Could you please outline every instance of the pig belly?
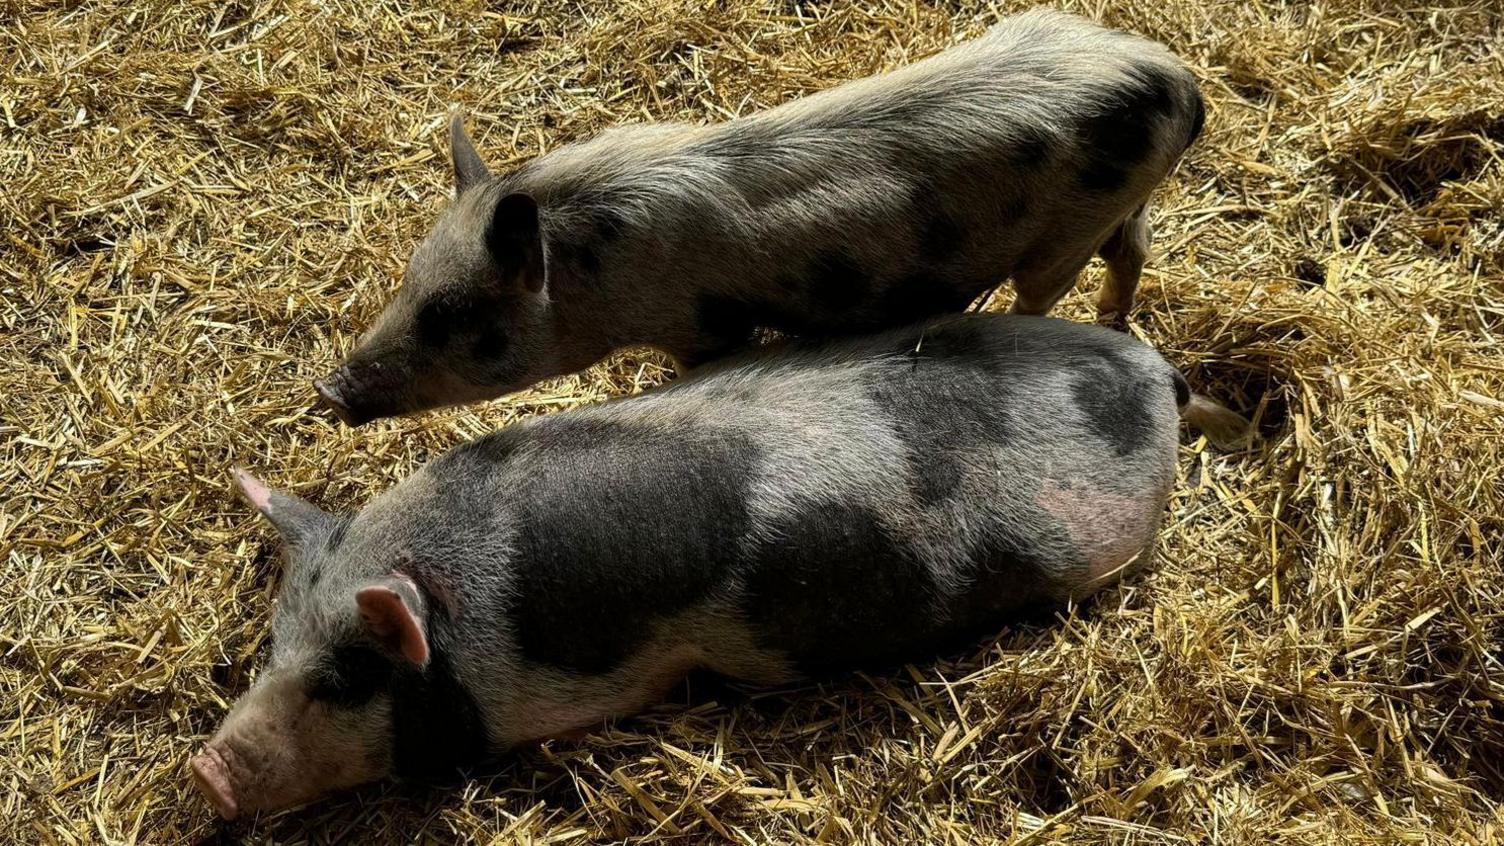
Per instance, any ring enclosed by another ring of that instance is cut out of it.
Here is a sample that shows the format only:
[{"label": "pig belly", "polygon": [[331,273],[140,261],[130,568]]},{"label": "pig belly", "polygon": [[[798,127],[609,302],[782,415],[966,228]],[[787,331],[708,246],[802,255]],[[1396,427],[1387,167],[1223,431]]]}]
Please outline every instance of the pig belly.
[{"label": "pig belly", "polygon": [[569,675],[544,670],[526,683],[530,693],[513,710],[517,737],[523,742],[576,737],[601,727],[607,721],[639,712],[660,701],[693,670],[703,664],[699,647],[683,644],[653,655],[640,656],[625,667],[604,675]]},{"label": "pig belly", "polygon": [[706,669],[731,678],[771,685],[797,678],[781,656],[753,646],[751,633],[741,624],[728,621],[724,608],[707,607],[663,622],[662,629],[676,635],[659,636],[621,666],[602,674],[574,673],[551,667],[535,667],[516,686],[525,693],[510,705],[506,736],[524,742],[576,737],[599,728],[609,720],[636,714],[660,702],[694,670]]}]

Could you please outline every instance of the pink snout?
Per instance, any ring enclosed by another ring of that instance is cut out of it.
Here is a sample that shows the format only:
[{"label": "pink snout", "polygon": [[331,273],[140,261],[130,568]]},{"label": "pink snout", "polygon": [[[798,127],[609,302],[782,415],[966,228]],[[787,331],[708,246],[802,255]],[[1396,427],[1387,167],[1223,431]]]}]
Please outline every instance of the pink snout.
[{"label": "pink snout", "polygon": [[195,783],[225,820],[232,820],[238,815],[239,809],[228,774],[228,768],[221,754],[211,746],[206,748],[203,753],[191,760],[190,767]]}]

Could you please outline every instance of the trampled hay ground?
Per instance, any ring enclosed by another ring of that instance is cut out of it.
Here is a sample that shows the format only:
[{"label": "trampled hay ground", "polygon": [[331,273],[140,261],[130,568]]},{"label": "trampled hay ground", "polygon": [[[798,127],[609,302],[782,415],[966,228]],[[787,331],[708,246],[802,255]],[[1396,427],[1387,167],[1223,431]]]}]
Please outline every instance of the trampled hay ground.
[{"label": "trampled hay ground", "polygon": [[[1156,199],[1156,251],[1131,330],[1185,368],[1193,385],[1257,417],[1265,441],[1244,454],[1216,455],[1188,433],[1156,568],[1055,621],[1013,627],[965,656],[786,692],[707,688],[584,740],[528,750],[447,789],[383,784],[284,815],[221,826],[191,789],[184,762],[252,678],[265,643],[278,556],[273,537],[229,491],[226,468],[237,461],[330,507],[354,507],[448,446],[524,417],[639,390],[663,378],[660,359],[641,353],[502,401],[349,431],[307,414],[311,378],[330,366],[373,316],[450,187],[442,130],[448,108],[461,103],[492,165],[506,166],[623,120],[722,120],[930,54],[1022,4],[883,2],[539,2],[275,0],[0,0],[0,810],[0,840],[18,843],[352,842],[699,843],[1486,843],[1504,835],[1504,665],[1504,8],[1497,0],[1270,2],[1167,0],[1068,3],[1069,8],[1167,42],[1197,70],[1209,101],[1208,131]],[[1098,265],[1058,313],[1088,320]]]}]

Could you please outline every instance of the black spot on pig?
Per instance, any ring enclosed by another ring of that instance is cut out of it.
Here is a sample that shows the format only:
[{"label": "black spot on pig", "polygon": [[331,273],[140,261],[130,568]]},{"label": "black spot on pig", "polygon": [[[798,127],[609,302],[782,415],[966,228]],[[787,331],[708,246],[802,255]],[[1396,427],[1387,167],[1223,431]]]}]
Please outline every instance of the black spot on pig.
[{"label": "black spot on pig", "polygon": [[447,292],[432,297],[421,306],[415,319],[415,332],[420,343],[427,347],[435,349],[444,347],[456,336],[470,335],[487,322],[490,311],[498,306],[496,302],[455,292]]},{"label": "black spot on pig", "polygon": [[796,512],[785,522],[779,523],[751,554],[742,605],[762,645],[786,654],[802,673],[818,676],[853,667],[885,665],[910,656],[933,638],[935,627],[933,606],[938,588],[924,565],[885,530],[874,514],[856,505],[834,502]]},{"label": "black spot on pig", "polygon": [[917,231],[917,241],[920,259],[928,262],[939,263],[951,258],[962,246],[967,232],[945,209],[939,198],[932,190],[917,192],[913,200],[914,210],[920,221]]},{"label": "black spot on pig", "polygon": [[474,697],[455,676],[442,638],[430,638],[430,660],[422,671],[407,665],[394,669],[390,687],[393,725],[393,762],[396,775],[405,778],[437,778],[452,774],[456,769],[480,762],[489,754],[489,741]]},{"label": "black spot on pig", "polygon": [[419,310],[415,320],[415,332],[420,343],[426,347],[433,349],[443,348],[447,343],[455,327],[457,310],[451,302],[437,297],[425,303]]},{"label": "black spot on pig", "polygon": [[870,288],[870,280],[849,256],[838,251],[826,251],[815,257],[809,264],[806,271],[810,293],[816,305],[825,312],[843,312],[862,302],[868,295]]},{"label": "black spot on pig", "polygon": [[968,470],[989,447],[1007,444],[1014,439],[1005,410],[1013,400],[1000,373],[993,342],[972,322],[963,321],[942,326],[915,338],[905,338],[904,347],[894,353],[904,356],[914,371],[914,377],[897,386],[889,380],[875,379],[867,387],[870,398],[891,415],[896,433],[905,446],[914,496],[921,505],[936,506],[956,496]]},{"label": "black spot on pig", "polygon": [[1082,566],[1085,561],[1059,561],[1059,551],[1073,549],[1073,541],[1058,521],[1037,513],[1029,522],[1031,538],[1022,539],[1002,531],[991,531],[973,551],[973,562],[963,567],[962,580],[969,587],[946,602],[950,612],[950,641],[957,644],[996,633],[1004,621],[1016,618],[1023,612],[1037,611],[1058,605],[1058,599],[1052,596],[1041,575],[1075,565]]},{"label": "black spot on pig", "polygon": [[655,622],[701,602],[735,564],[739,539],[748,529],[745,483],[751,478],[757,451],[746,438],[723,432],[689,432],[670,440],[653,428],[578,418],[535,428],[529,441],[541,461],[560,467],[588,467],[589,473],[562,472],[530,480],[517,491],[520,509],[516,547],[513,615],[520,647],[527,659],[585,673],[605,673],[618,666],[652,635]]},{"label": "black spot on pig", "polygon": [[1010,162],[1022,168],[1033,169],[1042,167],[1048,159],[1055,144],[1055,139],[1045,128],[1031,125],[1023,125],[1018,128],[1006,154]]},{"label": "black spot on pig", "polygon": [[471,296],[451,291],[433,297],[423,304],[416,315],[414,331],[419,344],[430,350],[444,350],[452,346],[468,345],[471,356],[483,362],[498,359],[506,350],[508,342],[506,336],[496,326],[497,313],[505,305],[495,297]]},{"label": "black spot on pig", "polygon": [[366,704],[381,690],[386,687],[393,670],[391,660],[367,645],[359,643],[346,643],[334,647],[324,661],[319,663],[306,680],[309,698],[345,708],[353,708]]},{"label": "black spot on pig", "polygon": [[1131,173],[1154,149],[1156,129],[1160,121],[1174,110],[1176,82],[1167,72],[1157,67],[1146,65],[1137,69],[1133,80],[1108,93],[1106,107],[1083,123],[1082,131],[1087,159],[1080,178],[1082,185],[1090,190],[1107,193],[1117,191],[1126,184]]},{"label": "black spot on pig", "polygon": [[1073,398],[1087,420],[1093,434],[1107,442],[1118,455],[1127,455],[1145,446],[1153,436],[1155,428],[1149,409],[1158,392],[1153,383],[1144,378],[1143,370],[1113,353],[1104,351],[1103,360],[1081,367],[1072,384]]}]

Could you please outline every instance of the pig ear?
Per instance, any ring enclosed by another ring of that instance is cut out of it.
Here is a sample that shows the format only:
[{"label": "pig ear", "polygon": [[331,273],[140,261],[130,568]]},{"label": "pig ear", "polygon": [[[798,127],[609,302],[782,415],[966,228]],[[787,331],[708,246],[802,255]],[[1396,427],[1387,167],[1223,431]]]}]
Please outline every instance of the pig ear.
[{"label": "pig ear", "polygon": [[404,658],[417,667],[425,666],[430,656],[423,625],[419,615],[423,600],[410,578],[395,574],[389,578],[358,590],[356,596],[357,605],[366,628],[370,635],[391,652]]},{"label": "pig ear", "polygon": [[462,113],[457,110],[451,115],[450,126],[450,143],[456,183],[456,191],[459,195],[489,178],[491,174],[467,133],[464,124]]},{"label": "pig ear", "polygon": [[540,293],[547,284],[545,256],[537,201],[526,193],[511,193],[498,202],[486,234],[487,247],[500,267],[503,281],[507,284],[518,284],[533,293]]},{"label": "pig ear", "polygon": [[314,505],[294,495],[271,488],[243,468],[235,467],[231,469],[233,479],[242,496],[251,504],[276,528],[286,544],[296,546],[321,529],[326,528],[331,516]]}]

